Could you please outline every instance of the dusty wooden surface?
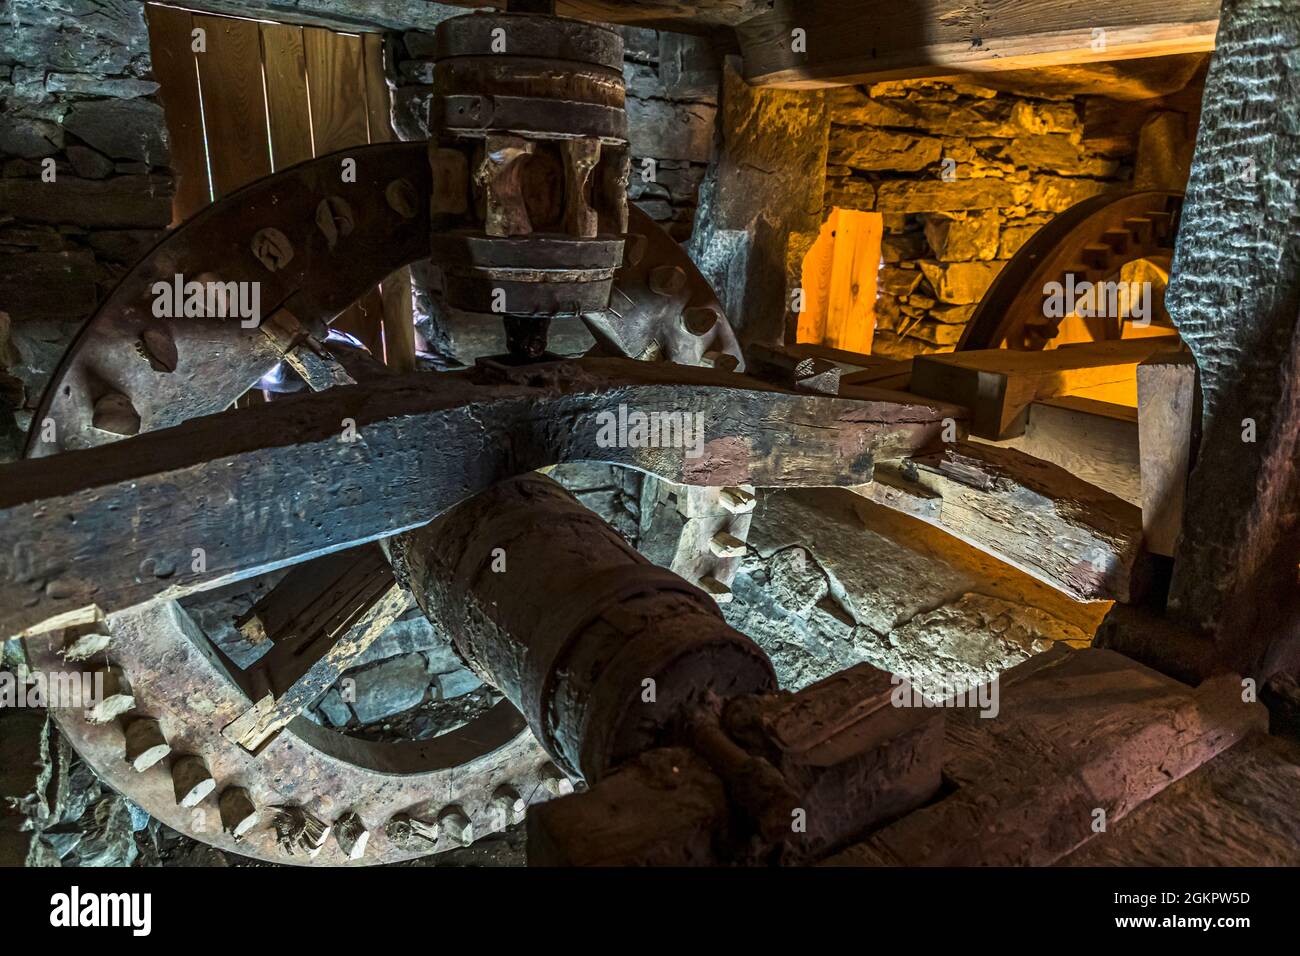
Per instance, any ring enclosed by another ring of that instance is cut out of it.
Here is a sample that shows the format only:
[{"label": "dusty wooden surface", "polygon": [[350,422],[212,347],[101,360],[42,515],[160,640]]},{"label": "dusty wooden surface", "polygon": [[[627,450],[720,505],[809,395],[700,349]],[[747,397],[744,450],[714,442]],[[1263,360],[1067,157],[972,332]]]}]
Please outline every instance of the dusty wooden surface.
[{"label": "dusty wooden surface", "polygon": [[1128,815],[1106,834],[1101,834],[1059,862],[1069,866],[1300,866],[1300,802],[1287,797],[1300,791],[1300,746],[1288,739],[1256,734],[1179,780]]}]

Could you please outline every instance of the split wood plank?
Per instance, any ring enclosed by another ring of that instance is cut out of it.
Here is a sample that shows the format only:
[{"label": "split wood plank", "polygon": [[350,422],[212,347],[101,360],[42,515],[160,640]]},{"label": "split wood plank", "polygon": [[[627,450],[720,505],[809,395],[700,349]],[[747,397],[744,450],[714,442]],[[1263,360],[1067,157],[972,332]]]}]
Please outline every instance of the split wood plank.
[{"label": "split wood plank", "polygon": [[1173,5],[1164,0],[1125,0],[1081,5],[1063,0],[986,0],[974,8],[965,0],[920,0],[916,3],[883,5],[862,0],[802,0],[777,7],[736,27],[744,58],[745,76],[751,83],[792,89],[870,83],[888,79],[919,78],[1202,52],[1214,49],[1220,0],[1185,0]]},{"label": "split wood plank", "polygon": [[[286,726],[337,681],[344,671],[395,621],[413,605],[412,597],[397,584],[387,560],[378,544],[321,559],[329,564],[326,587],[314,579],[318,561],[297,566],[280,586],[287,585],[284,604],[273,608],[279,586],[263,599],[265,616],[278,620],[282,612],[290,615],[279,627],[275,647],[256,663],[251,680],[255,686],[270,688],[270,692],[223,729],[223,736],[256,754]],[[335,578],[334,571],[342,564],[344,572]],[[303,605],[304,594],[312,598]]]},{"label": "split wood plank", "polygon": [[1182,528],[1183,514],[1192,456],[1193,438],[1199,416],[1199,404],[1196,399],[1196,363],[1190,352],[1157,354],[1140,364],[1137,371],[1140,468],[1144,531],[1148,549],[1153,553],[1172,557]]},{"label": "split wood plank", "polygon": [[878,466],[879,479],[853,491],[870,500],[917,517],[986,552],[1079,601],[1132,601],[1140,595],[1144,580],[1141,513],[1138,508],[1052,464],[1013,449],[980,443],[954,442],[938,452],[910,458],[900,465]]},{"label": "split wood plank", "polygon": [[313,142],[302,27],[282,24],[261,24],[261,40],[265,77],[273,164],[276,171],[313,158],[316,154]]},{"label": "split wood plank", "polygon": [[1026,409],[1033,401],[1067,395],[1092,398],[1136,406],[1136,364],[1177,344],[1174,338],[1145,338],[1090,343],[1043,351],[1028,351],[993,349],[918,356],[914,359],[910,389],[917,394],[961,404],[971,409],[971,434],[996,441],[1024,434]]},{"label": "split wood plank", "polygon": [[270,146],[267,131],[266,102],[263,88],[260,25],[253,21],[195,14],[194,25],[206,32],[206,51],[197,54],[209,164],[215,198],[219,198],[271,173]]},{"label": "split wood plank", "polygon": [[159,86],[159,96],[163,106],[168,135],[170,162],[176,181],[173,203],[173,225],[180,223],[210,203],[212,199],[203,129],[202,108],[199,94],[197,66],[192,46],[193,17],[190,11],[146,3],[152,69]]}]

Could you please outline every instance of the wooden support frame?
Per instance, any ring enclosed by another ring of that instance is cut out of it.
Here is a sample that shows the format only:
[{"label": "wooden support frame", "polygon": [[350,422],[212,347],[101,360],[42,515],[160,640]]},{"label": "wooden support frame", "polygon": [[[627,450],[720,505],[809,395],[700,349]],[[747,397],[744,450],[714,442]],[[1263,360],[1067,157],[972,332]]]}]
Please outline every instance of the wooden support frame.
[{"label": "wooden support frame", "polygon": [[1025,414],[1032,401],[1068,395],[1089,398],[1136,406],[1136,365],[1158,352],[1176,345],[1176,338],[1144,338],[1132,340],[1104,341],[1044,351],[1025,351],[994,349],[918,356],[914,359],[910,387],[916,394],[959,404],[971,409],[970,427],[972,435],[991,440],[1010,438],[1025,433]]},{"label": "wooden support frame", "polygon": [[[550,363],[516,370],[492,364],[467,374],[412,375],[308,394],[206,418],[69,455],[23,461],[7,466],[0,488],[0,619],[12,633],[31,633],[93,621],[105,613],[163,596],[176,597],[417,527],[459,501],[507,477],[561,461],[605,460],[651,472],[676,483],[715,486],[852,485],[870,480],[875,460],[911,455],[936,446],[952,410],[922,401],[850,400],[790,393],[744,377],[692,367],[618,359]],[[646,414],[700,414],[704,432],[699,446],[656,447],[610,435],[621,406]]]}]

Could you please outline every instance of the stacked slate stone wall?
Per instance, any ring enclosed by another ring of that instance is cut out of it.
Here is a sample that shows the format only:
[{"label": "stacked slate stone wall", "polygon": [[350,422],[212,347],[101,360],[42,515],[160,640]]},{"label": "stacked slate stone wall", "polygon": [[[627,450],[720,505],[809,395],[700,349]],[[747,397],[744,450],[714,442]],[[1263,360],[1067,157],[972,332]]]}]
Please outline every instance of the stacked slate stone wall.
[{"label": "stacked slate stone wall", "polygon": [[971,83],[916,80],[842,89],[829,94],[831,124],[828,155],[826,206],[881,212],[885,225],[873,352],[904,357],[923,352],[950,351],[986,290],[1009,258],[1047,221],[1078,202],[1104,192],[1132,187],[1137,124],[1124,135],[1095,134],[1088,117],[1097,114],[1097,97],[1069,96],[1035,97],[989,89]]},{"label": "stacked slate stone wall", "polygon": [[79,326],[127,268],[156,243],[171,220],[172,189],[162,110],[152,76],[144,4],[128,0],[9,0],[0,33],[0,310],[0,458],[13,456],[17,429],[25,429],[51,369]]}]

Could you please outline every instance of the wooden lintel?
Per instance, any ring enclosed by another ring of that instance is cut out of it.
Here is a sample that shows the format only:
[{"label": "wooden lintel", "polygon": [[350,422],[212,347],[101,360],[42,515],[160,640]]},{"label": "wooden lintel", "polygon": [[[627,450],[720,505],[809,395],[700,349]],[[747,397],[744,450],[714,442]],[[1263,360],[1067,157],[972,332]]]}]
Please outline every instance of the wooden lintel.
[{"label": "wooden lintel", "polygon": [[1202,52],[1214,49],[1220,7],[1218,0],[1129,0],[1083,4],[1060,3],[1053,0],[995,0],[975,6],[960,0],[928,0],[907,4],[881,4],[857,0],[785,0],[773,10],[736,27],[745,62],[745,76],[751,83],[792,89],[872,83],[880,80],[935,77]]}]

